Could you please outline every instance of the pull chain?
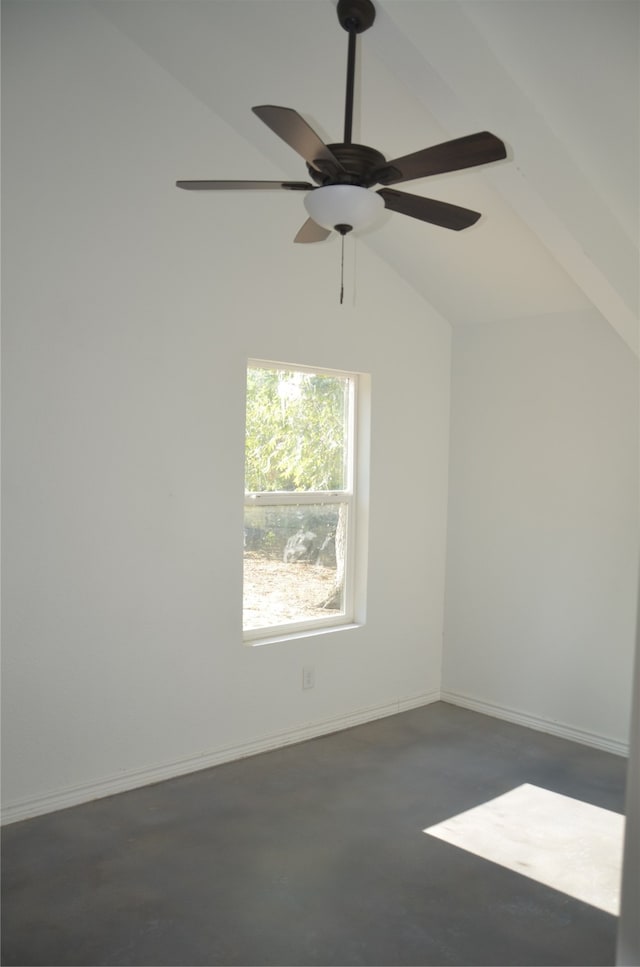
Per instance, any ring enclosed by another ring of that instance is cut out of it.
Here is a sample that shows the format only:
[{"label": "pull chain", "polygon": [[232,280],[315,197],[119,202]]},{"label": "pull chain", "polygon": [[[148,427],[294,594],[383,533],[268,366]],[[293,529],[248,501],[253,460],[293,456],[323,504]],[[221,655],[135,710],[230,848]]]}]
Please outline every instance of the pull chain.
[{"label": "pull chain", "polygon": [[341,223],[334,226],[335,230],[341,235],[341,266],[340,273],[341,271],[340,288],[340,304],[343,304],[344,290],[344,245],[345,235],[351,231],[352,231],[352,225]]}]

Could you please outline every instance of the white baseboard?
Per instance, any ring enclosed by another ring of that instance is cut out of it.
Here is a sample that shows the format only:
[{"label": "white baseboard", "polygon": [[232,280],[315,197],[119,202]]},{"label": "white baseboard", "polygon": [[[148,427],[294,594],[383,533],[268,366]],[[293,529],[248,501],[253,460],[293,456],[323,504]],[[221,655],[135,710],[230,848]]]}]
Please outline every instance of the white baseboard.
[{"label": "white baseboard", "polygon": [[71,786],[46,795],[9,803],[2,809],[2,826],[159,782],[325,735],[430,704],[439,700],[497,718],[619,755],[628,756],[628,744],[558,722],[545,719],[506,707],[479,700],[458,692],[434,690],[395,701],[354,711],[345,715],[304,725],[295,729],[276,733],[242,744],[140,770],[133,770],[85,784]]},{"label": "white baseboard", "polygon": [[46,795],[9,803],[2,811],[2,826],[162,781],[229,762],[308,740],[436,702],[440,699],[440,692],[435,690],[380,705],[357,710],[342,716],[308,724],[291,730],[275,733],[243,744],[182,759],[145,769],[134,770],[88,783],[68,787]]},{"label": "white baseboard", "polygon": [[499,705],[478,700],[464,694],[444,690],[439,694],[442,701],[490,716],[494,717],[582,744],[623,756],[629,756],[629,747],[627,743],[584,730],[579,729],[557,721],[546,719]]}]

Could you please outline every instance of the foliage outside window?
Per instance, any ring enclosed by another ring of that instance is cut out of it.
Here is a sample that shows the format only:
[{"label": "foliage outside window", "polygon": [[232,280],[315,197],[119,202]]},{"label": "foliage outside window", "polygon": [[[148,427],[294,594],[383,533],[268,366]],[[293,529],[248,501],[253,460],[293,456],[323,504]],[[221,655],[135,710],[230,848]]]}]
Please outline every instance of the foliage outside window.
[{"label": "foliage outside window", "polygon": [[351,588],[354,480],[355,375],[252,361],[247,370],[245,464],[244,563],[243,625],[247,640],[352,621]]}]

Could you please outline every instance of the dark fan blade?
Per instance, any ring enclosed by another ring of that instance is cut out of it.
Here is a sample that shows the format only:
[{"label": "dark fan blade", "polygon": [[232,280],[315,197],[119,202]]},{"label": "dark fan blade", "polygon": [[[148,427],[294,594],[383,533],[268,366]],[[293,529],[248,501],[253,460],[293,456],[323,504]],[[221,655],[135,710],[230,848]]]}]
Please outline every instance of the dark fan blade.
[{"label": "dark fan blade", "polygon": [[269,128],[299,154],[313,168],[318,171],[331,173],[337,171],[344,171],[343,167],[330,150],[322,141],[316,133],[294,109],[270,105],[252,107],[252,110]]},{"label": "dark fan blade", "polygon": [[384,200],[387,209],[446,228],[458,231],[471,226],[481,217],[480,213],[447,203],[390,189],[382,189],[377,192]]},{"label": "dark fan blade", "polygon": [[309,189],[313,187],[310,183],[300,182],[266,181],[202,180],[182,180],[176,182],[177,187],[189,190],[205,191],[210,190],[264,190],[283,189],[300,191]]},{"label": "dark fan blade", "polygon": [[309,218],[302,226],[295,237],[294,242],[299,243],[311,243],[323,241],[330,235],[330,230],[318,225],[313,219]]},{"label": "dark fan blade", "polygon": [[488,131],[475,134],[456,139],[389,161],[378,173],[377,179],[381,184],[389,185],[438,174],[476,166],[506,158],[506,149],[504,143]]}]

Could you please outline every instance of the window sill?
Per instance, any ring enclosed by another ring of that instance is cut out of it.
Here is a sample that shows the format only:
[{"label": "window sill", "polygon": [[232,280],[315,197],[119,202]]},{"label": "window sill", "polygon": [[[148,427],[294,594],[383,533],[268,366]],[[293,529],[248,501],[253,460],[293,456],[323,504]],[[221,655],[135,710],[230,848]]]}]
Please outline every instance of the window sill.
[{"label": "window sill", "polygon": [[250,639],[244,639],[243,644],[248,647],[254,647],[305,638],[313,637],[338,632],[342,632],[363,627],[363,623],[349,622],[349,623],[321,626],[316,628],[293,631],[288,633],[279,633],[273,636]]}]

